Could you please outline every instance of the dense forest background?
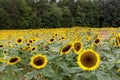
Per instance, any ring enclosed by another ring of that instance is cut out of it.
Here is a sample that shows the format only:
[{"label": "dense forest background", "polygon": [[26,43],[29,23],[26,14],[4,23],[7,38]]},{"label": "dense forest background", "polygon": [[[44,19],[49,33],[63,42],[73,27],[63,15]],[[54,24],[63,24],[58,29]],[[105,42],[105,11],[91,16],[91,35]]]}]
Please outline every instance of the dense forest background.
[{"label": "dense forest background", "polygon": [[58,0],[60,1],[52,0],[0,0],[0,29],[21,29],[45,28],[52,28],[65,27],[80,26],[87,27],[85,26],[94,27],[100,27],[98,28],[105,27],[119,27],[120,25],[120,0]]}]

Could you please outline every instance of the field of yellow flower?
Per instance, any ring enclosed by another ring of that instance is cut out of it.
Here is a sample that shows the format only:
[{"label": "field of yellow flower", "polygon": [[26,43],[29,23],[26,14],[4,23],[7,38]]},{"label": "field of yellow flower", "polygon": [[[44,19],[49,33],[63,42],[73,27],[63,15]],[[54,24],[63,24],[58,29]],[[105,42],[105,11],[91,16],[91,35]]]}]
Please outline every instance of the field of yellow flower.
[{"label": "field of yellow flower", "polygon": [[71,28],[60,28],[52,29],[54,28],[48,29],[38,29],[18,30],[0,30],[0,80],[120,80],[120,28],[87,28],[77,27],[73,27]]}]

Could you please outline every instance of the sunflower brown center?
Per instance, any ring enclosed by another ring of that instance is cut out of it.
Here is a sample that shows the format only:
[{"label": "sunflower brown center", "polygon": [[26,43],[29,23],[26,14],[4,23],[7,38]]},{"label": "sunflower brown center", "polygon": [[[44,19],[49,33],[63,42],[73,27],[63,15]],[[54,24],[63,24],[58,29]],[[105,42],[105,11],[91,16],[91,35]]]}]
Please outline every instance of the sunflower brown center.
[{"label": "sunflower brown center", "polygon": [[30,40],[28,41],[31,43],[34,41]]},{"label": "sunflower brown center", "polygon": [[38,57],[34,60],[34,64],[38,66],[42,65],[44,62],[44,58],[42,57]]},{"label": "sunflower brown center", "polygon": [[25,44],[28,46],[30,46],[30,43]]},{"label": "sunflower brown center", "polygon": [[22,42],[22,39],[18,39],[17,42],[20,43]]},{"label": "sunflower brown center", "polygon": [[54,35],[57,36],[57,34]]},{"label": "sunflower brown center", "polygon": [[69,49],[73,46],[72,45],[69,45],[65,46],[62,50],[62,52],[66,52],[70,50]]},{"label": "sunflower brown center", "polygon": [[33,47],[35,48],[32,48],[32,52],[33,51],[37,48]]},{"label": "sunflower brown center", "polygon": [[81,60],[80,58],[82,65],[84,65],[86,67],[91,67],[95,66],[96,62],[97,62],[97,58],[95,54],[91,52],[86,52],[81,56]]},{"label": "sunflower brown center", "polygon": [[19,58],[13,58],[8,62],[12,63],[16,62],[18,59]]},{"label": "sunflower brown center", "polygon": [[81,44],[78,42],[74,44],[74,48],[77,52],[78,51],[81,49]]},{"label": "sunflower brown center", "polygon": [[55,40],[54,39],[50,39],[51,42]]},{"label": "sunflower brown center", "polygon": [[65,37],[60,38],[63,39],[65,39]]},{"label": "sunflower brown center", "polygon": [[95,43],[99,43],[101,41],[99,39],[95,39]]},{"label": "sunflower brown center", "polygon": [[3,47],[3,45],[0,45],[0,47]]}]

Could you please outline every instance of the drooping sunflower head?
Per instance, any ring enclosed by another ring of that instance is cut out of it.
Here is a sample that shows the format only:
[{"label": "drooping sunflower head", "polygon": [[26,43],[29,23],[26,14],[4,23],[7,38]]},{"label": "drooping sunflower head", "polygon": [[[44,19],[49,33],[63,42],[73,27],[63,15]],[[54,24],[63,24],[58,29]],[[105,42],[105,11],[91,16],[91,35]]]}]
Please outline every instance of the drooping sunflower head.
[{"label": "drooping sunflower head", "polygon": [[100,43],[100,39],[99,38],[95,38],[94,42],[95,44],[99,44]]},{"label": "drooping sunflower head", "polygon": [[30,63],[32,67],[39,69],[44,68],[47,64],[48,61],[45,55],[38,54],[33,56],[32,55],[31,62]]},{"label": "drooping sunflower head", "polygon": [[78,41],[74,43],[74,52],[77,54],[81,51],[83,47],[83,43]]},{"label": "drooping sunflower head", "polygon": [[116,38],[117,44],[120,48],[120,34],[118,34],[118,35]]},{"label": "drooping sunflower head", "polygon": [[23,42],[23,37],[18,37],[16,40],[16,44],[22,44]]},{"label": "drooping sunflower head", "polygon": [[60,53],[61,54],[68,54],[72,48],[74,46],[72,45],[74,44],[70,43],[68,44],[67,44],[63,47],[61,48]]},{"label": "drooping sunflower head", "polygon": [[12,65],[17,63],[21,61],[21,58],[18,56],[10,58],[7,62],[8,65]]},{"label": "drooping sunflower head", "polygon": [[100,62],[100,58],[99,54],[91,49],[87,49],[89,50],[83,50],[85,51],[81,52],[77,58],[77,62],[80,68],[84,70],[91,71],[96,69],[97,68],[98,68]]}]

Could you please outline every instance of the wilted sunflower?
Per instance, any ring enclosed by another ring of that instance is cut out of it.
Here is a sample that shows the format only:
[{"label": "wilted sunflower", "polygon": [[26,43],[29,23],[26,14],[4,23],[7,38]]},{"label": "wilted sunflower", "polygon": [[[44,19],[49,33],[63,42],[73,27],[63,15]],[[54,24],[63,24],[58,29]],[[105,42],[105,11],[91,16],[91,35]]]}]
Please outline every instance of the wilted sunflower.
[{"label": "wilted sunflower", "polygon": [[7,62],[8,65],[12,65],[17,63],[21,61],[21,58],[18,56],[10,58]]},{"label": "wilted sunflower", "polygon": [[83,47],[83,43],[79,41],[78,41],[74,43],[74,52],[77,54],[81,51]]},{"label": "wilted sunflower", "polygon": [[16,40],[16,44],[22,44],[23,42],[23,37],[18,37]]},{"label": "wilted sunflower", "polygon": [[73,43],[68,43],[70,44],[67,44],[63,47],[61,48],[60,53],[61,54],[68,54],[72,48],[73,47]]},{"label": "wilted sunflower", "polygon": [[99,44],[100,43],[100,39],[99,38],[95,38],[94,42],[95,44]]},{"label": "wilted sunflower", "polygon": [[120,32],[116,38],[117,44],[120,48]]},{"label": "wilted sunflower", "polygon": [[33,66],[31,67],[34,67],[38,69],[43,68],[46,66],[48,61],[45,55],[38,54],[33,56],[32,56],[30,64]]},{"label": "wilted sunflower", "polygon": [[87,49],[89,50],[85,50],[81,52],[77,58],[77,62],[80,68],[84,70],[91,71],[96,69],[96,67],[97,69],[100,63],[100,58],[99,54],[91,49]]}]

